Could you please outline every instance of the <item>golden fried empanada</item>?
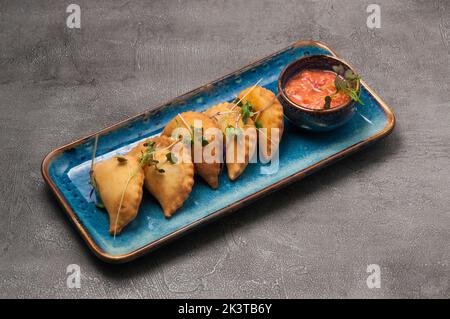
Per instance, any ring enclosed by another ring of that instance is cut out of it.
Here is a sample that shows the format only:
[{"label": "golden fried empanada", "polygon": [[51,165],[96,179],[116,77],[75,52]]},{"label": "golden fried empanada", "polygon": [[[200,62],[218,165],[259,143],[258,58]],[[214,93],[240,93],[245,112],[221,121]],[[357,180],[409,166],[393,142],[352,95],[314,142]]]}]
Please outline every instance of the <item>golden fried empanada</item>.
[{"label": "golden fried empanada", "polygon": [[231,180],[237,179],[243,172],[247,166],[250,158],[253,156],[256,149],[257,139],[256,129],[253,121],[251,118],[245,119],[245,124],[241,112],[241,108],[233,104],[225,102],[214,106],[204,112],[207,116],[216,120],[225,136],[226,150],[226,162],[228,175]]},{"label": "golden fried empanada", "polygon": [[[218,180],[221,167],[221,163],[222,149],[214,145],[221,145],[221,141],[217,140],[222,138],[220,129],[215,121],[211,119],[203,113],[189,111],[179,114],[169,122],[161,134],[170,137],[178,138],[178,136],[171,136],[180,128],[187,130],[191,136],[192,145],[191,149],[192,153],[195,171],[200,176],[214,189],[218,188],[219,182]],[[200,148],[202,151],[199,158],[193,154],[196,146]],[[211,150],[211,153],[208,159],[204,158],[203,149]],[[217,134],[209,135],[210,129],[213,129],[221,134]],[[199,130],[202,132],[194,134],[194,130]],[[192,135],[199,135],[200,140]],[[194,127],[196,123],[200,125],[198,126]]]},{"label": "golden fried empanada", "polygon": [[129,152],[129,154],[140,157],[145,153],[148,143],[154,143],[153,146],[152,160],[158,161],[151,165],[147,164],[144,165],[145,179],[145,185],[148,191],[157,199],[161,206],[165,217],[171,217],[183,204],[188,197],[192,189],[194,182],[194,167],[191,161],[191,156],[183,143],[174,140],[166,136],[159,136],[145,140]]},{"label": "golden fried empanada", "polygon": [[[261,155],[267,160],[271,159],[273,154],[277,151],[282,135],[284,126],[283,123],[283,109],[274,93],[260,86],[256,86],[253,88],[248,88],[244,90],[238,95],[238,99],[242,99],[242,103],[250,102],[256,115],[253,118],[258,128],[262,128],[267,130],[259,130],[258,134],[259,138],[259,146],[262,150]],[[278,129],[278,134],[274,133],[273,129]],[[260,139],[264,137],[264,141]]]},{"label": "golden fried empanada", "polygon": [[93,166],[92,177],[95,184],[96,190],[102,201],[109,215],[110,225],[109,232],[114,235],[119,234],[125,226],[131,222],[136,217],[142,198],[143,193],[144,173],[138,159],[132,156],[126,155],[124,156],[119,156],[99,162]]}]

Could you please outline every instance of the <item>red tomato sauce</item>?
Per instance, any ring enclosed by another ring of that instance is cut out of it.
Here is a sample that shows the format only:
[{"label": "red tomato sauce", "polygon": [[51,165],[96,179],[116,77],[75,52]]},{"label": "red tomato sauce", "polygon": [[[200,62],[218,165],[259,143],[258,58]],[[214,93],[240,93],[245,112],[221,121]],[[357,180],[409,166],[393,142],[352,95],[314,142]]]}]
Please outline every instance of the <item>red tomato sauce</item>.
[{"label": "red tomato sauce", "polygon": [[350,98],[344,92],[337,92],[334,82],[337,74],[331,71],[317,70],[305,70],[289,79],[285,88],[285,93],[290,100],[299,105],[304,107],[317,110],[324,109],[326,96],[331,96],[331,101],[330,108],[335,108],[350,101]]}]

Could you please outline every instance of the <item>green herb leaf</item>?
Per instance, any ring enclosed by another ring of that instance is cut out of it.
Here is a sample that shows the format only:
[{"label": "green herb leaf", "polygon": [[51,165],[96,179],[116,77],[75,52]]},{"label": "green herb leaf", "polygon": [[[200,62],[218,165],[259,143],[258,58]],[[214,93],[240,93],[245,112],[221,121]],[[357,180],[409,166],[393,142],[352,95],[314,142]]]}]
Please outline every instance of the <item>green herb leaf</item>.
[{"label": "green herb leaf", "polygon": [[166,154],[166,157],[168,161],[172,164],[176,164],[178,160],[174,153],[170,152]]},{"label": "green herb leaf", "polygon": [[100,209],[105,209],[105,207],[103,203],[101,202],[97,202],[96,201],[95,206]]},{"label": "green herb leaf", "polygon": [[241,110],[242,117],[244,124],[247,124],[248,118],[252,117],[254,115],[253,111],[253,107],[250,102],[247,101],[242,107]]},{"label": "green herb leaf", "polygon": [[332,100],[330,96],[326,96],[325,99],[324,108],[325,110],[330,109],[331,105],[331,100]]},{"label": "green herb leaf", "polygon": [[337,65],[335,65],[332,67],[333,71],[339,75],[344,75],[345,70],[344,69],[343,65],[341,64]]},{"label": "green herb leaf", "polygon": [[152,165],[152,155],[155,150],[154,148],[155,142],[153,141],[150,142],[142,144],[147,147],[145,153],[142,154],[140,161],[140,165],[142,166],[148,164]]},{"label": "green herb leaf", "polygon": [[[352,70],[348,70],[344,72],[344,77],[340,76],[341,75],[336,76],[334,83],[334,84],[336,88],[336,92],[342,92],[352,99],[352,100],[356,101],[361,104],[364,105],[364,103],[360,100],[359,96],[359,92],[354,88],[358,85],[360,79],[359,75],[355,74]],[[334,66],[333,69],[335,69]]]},{"label": "green herb leaf", "polygon": [[359,97],[359,96],[358,92],[354,89],[349,89],[347,90],[347,94],[352,100],[356,101],[362,105],[364,105],[364,104]]},{"label": "green herb leaf", "polygon": [[256,121],[255,122],[255,126],[258,130],[259,129],[263,128],[262,122],[258,120]]},{"label": "green herb leaf", "polygon": [[348,82],[346,80],[339,76],[336,76],[334,83],[334,84],[338,93],[340,91],[345,91],[349,86]]},{"label": "green herb leaf", "polygon": [[228,125],[226,129],[225,128],[225,133],[228,138],[230,138],[234,136],[239,136],[242,132],[241,128],[232,126],[233,125]]},{"label": "green herb leaf", "polygon": [[193,133],[193,140],[190,141],[192,146],[193,144],[194,146],[194,142],[200,142],[202,146],[205,146],[209,144],[209,142],[204,138],[203,133],[203,127],[198,127],[194,128],[191,124],[191,128]]},{"label": "green herb leaf", "polygon": [[243,105],[242,101],[241,101],[237,98],[233,100],[233,104],[235,104],[240,107],[244,106]]},{"label": "green herb leaf", "polygon": [[127,158],[121,156],[117,156],[119,157],[115,157],[117,158],[118,162],[122,164],[127,162]]},{"label": "green herb leaf", "polygon": [[358,79],[358,77],[352,70],[348,69],[349,70],[346,70],[344,74],[344,78],[349,81],[352,81]]}]

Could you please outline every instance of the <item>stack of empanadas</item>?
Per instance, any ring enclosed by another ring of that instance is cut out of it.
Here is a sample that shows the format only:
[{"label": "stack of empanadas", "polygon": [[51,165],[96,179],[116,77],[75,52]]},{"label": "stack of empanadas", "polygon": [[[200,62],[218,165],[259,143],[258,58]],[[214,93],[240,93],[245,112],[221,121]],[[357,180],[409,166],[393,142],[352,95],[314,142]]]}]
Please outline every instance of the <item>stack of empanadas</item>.
[{"label": "stack of empanadas", "polygon": [[169,218],[181,207],[188,197],[194,184],[194,173],[199,175],[212,189],[218,188],[222,161],[225,153],[225,162],[230,180],[235,180],[242,174],[254,155],[259,142],[260,154],[265,160],[269,160],[277,150],[283,131],[283,110],[274,93],[259,86],[254,86],[241,92],[233,103],[226,102],[213,106],[203,113],[195,112],[186,112],[179,114],[170,121],[164,129],[161,136],[150,138],[140,143],[127,154],[123,156],[117,156],[94,165],[91,172],[93,185],[109,215],[111,234],[116,235],[136,217],[142,199],[143,185],[158,201],[165,217]]}]

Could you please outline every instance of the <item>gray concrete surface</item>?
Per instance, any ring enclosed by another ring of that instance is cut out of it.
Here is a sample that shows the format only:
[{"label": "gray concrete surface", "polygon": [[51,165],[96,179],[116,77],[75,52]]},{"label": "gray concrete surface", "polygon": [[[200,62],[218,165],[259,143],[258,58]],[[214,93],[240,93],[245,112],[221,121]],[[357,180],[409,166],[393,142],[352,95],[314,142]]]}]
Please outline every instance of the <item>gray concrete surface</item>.
[{"label": "gray concrete surface", "polygon": [[[450,1],[257,1],[37,1],[1,0],[0,5],[0,289],[0,297],[135,297],[139,298],[248,297],[300,298],[307,297],[369,298],[386,297],[450,297],[450,68]],[[157,105],[301,39],[313,39],[325,42],[356,67],[365,79],[392,107],[399,123],[390,137],[374,146],[317,173],[133,263],[114,267],[99,261],[92,255],[72,227],[41,178],[40,163],[46,153],[56,147]],[[72,2],[80,3],[82,11],[82,30],[70,30],[65,27],[65,7]],[[372,2],[381,4],[382,29],[369,30],[366,25],[366,6]],[[65,268],[70,264],[81,265],[81,289],[67,289]],[[369,263],[381,266],[381,289],[368,289],[366,268]]]}]

